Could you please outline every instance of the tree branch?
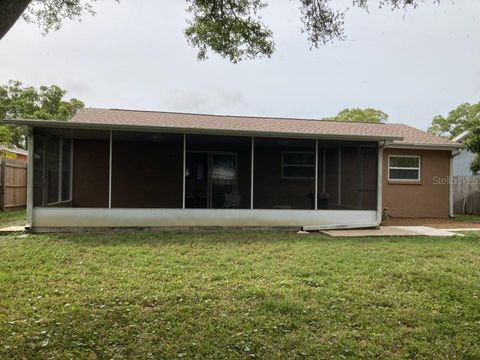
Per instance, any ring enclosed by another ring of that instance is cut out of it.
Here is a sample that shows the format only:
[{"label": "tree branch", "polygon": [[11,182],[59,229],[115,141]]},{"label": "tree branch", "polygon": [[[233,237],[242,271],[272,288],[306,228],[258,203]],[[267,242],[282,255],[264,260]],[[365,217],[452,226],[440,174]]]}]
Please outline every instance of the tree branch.
[{"label": "tree branch", "polygon": [[10,29],[26,9],[29,4],[30,4],[31,0],[0,0],[0,41],[4,36]]}]

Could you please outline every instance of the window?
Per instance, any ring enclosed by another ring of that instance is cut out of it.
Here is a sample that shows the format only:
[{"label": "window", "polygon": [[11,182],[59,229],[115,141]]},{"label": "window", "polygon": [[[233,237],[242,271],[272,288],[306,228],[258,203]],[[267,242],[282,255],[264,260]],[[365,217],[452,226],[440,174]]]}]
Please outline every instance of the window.
[{"label": "window", "polygon": [[282,177],[289,179],[311,179],[315,177],[315,152],[282,152],[283,159],[282,166]]},{"label": "window", "polygon": [[389,168],[388,179],[396,181],[420,181],[420,156],[389,156]]}]

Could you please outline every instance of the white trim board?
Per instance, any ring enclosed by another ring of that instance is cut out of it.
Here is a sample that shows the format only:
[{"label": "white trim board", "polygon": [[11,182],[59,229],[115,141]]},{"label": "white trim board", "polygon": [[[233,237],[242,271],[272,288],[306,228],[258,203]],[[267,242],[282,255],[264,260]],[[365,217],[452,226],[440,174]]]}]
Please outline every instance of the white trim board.
[{"label": "white trim board", "polygon": [[388,149],[401,149],[422,150],[437,150],[452,151],[452,150],[464,148],[465,146],[461,144],[443,145],[425,145],[403,144],[399,144],[391,143],[389,142],[385,148]]}]

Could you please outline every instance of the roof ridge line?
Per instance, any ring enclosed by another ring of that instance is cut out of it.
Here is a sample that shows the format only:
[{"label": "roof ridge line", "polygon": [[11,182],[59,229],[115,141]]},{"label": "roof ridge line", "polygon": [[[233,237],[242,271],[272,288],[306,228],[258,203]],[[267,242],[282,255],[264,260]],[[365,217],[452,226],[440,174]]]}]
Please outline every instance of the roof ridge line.
[{"label": "roof ridge line", "polygon": [[208,116],[217,117],[243,118],[273,120],[283,120],[306,121],[328,122],[341,123],[370,124],[373,125],[390,125],[386,123],[363,122],[361,121],[341,121],[324,118],[320,119],[310,118],[281,117],[263,116],[241,115],[231,115],[211,114],[203,113],[185,112],[171,111],[149,110],[126,109],[118,108],[94,108],[90,107],[85,109],[97,110],[118,111],[133,112],[156,113],[162,113],[184,115]]}]

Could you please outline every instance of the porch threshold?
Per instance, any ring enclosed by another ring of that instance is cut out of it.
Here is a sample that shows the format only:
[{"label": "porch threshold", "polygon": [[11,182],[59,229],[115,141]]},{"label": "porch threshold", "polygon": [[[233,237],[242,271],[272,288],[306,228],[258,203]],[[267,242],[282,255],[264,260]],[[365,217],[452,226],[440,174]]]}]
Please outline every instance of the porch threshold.
[{"label": "porch threshold", "polygon": [[18,226],[10,226],[2,228],[0,228],[0,235],[4,235],[15,234],[23,233],[27,232],[25,225],[22,225]]}]

